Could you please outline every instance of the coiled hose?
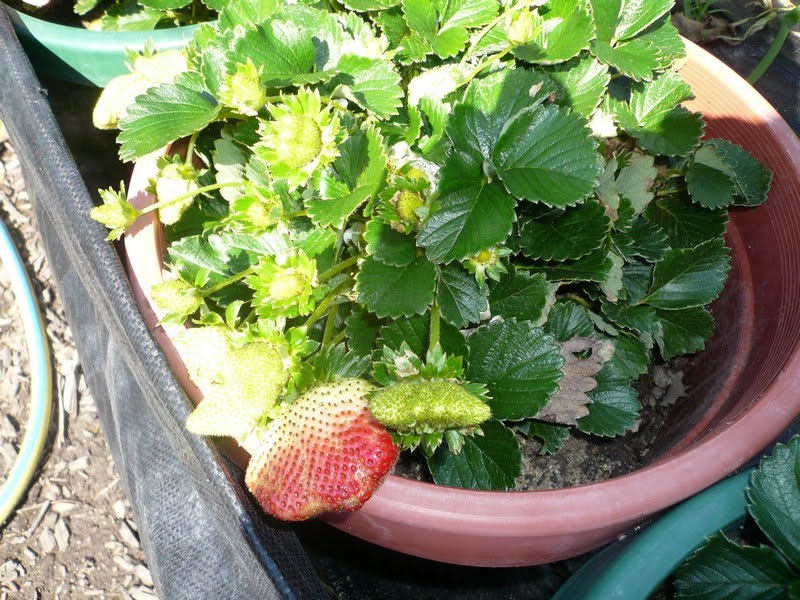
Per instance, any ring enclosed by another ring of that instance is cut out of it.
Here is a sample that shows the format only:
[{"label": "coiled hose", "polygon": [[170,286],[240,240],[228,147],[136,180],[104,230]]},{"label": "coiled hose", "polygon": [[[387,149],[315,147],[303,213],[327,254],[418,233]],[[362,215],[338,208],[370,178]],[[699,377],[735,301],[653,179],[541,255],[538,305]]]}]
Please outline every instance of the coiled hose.
[{"label": "coiled hose", "polygon": [[25,334],[31,376],[30,393],[31,402],[27,423],[18,455],[0,490],[0,525],[5,524],[28,489],[43,453],[52,411],[52,391],[51,358],[42,317],[30,282],[19,254],[4,223],[0,220],[0,261],[8,274],[21,317]]}]

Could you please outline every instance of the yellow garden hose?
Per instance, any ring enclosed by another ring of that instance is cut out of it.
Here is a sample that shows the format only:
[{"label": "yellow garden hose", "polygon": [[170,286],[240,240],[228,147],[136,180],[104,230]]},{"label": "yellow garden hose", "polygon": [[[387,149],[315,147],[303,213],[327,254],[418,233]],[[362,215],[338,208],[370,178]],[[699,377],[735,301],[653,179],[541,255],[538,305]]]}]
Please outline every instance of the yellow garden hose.
[{"label": "yellow garden hose", "polygon": [[5,524],[28,488],[42,456],[51,416],[52,390],[51,359],[43,322],[30,282],[21,259],[5,225],[0,220],[0,261],[8,274],[21,317],[25,334],[31,376],[30,395],[31,402],[27,423],[18,455],[0,490],[0,525]]}]

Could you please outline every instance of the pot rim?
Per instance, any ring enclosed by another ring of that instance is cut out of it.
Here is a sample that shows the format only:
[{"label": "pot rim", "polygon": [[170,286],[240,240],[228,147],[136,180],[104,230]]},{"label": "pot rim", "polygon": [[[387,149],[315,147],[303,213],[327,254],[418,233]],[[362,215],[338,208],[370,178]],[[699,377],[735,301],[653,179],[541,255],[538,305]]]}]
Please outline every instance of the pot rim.
[{"label": "pot rim", "polygon": [[[551,490],[503,492],[468,490],[415,481],[389,475],[370,500],[357,513],[336,513],[321,518],[346,531],[359,519],[379,523],[413,524],[423,530],[459,534],[467,530],[476,538],[537,538],[581,532],[602,531],[617,526],[632,525],[645,517],[687,498],[718,481],[742,465],[778,437],[800,411],[800,344],[795,346],[780,370],[760,395],[734,418],[706,437],[675,454],[633,472],[600,482]],[[704,71],[710,71],[730,81],[736,92],[764,121],[764,125],[789,155],[800,156],[800,141],[771,105],[729,67],[691,42],[685,40],[689,61]],[[136,270],[130,260],[135,240],[148,225],[141,223],[124,238],[131,282],[138,300],[146,298],[137,279]],[[131,194],[139,203],[147,195],[131,181]],[[158,326],[156,336],[169,342],[169,334]],[[800,182],[800,164],[794,164],[794,179]],[[664,493],[664,480],[674,482],[668,493]],[[704,471],[697,470],[695,464],[706,464]],[[156,159],[152,156],[142,159],[143,164]]]}]

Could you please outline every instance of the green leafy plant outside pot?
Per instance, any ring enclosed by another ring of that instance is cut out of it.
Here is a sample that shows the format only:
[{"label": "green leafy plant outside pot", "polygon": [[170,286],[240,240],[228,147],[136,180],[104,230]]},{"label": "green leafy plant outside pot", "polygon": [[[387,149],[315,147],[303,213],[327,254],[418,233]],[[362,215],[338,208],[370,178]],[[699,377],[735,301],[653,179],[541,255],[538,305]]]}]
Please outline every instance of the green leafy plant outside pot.
[{"label": "green leafy plant outside pot", "polygon": [[[206,396],[188,426],[199,434],[233,437],[255,453],[246,479],[264,508],[286,519],[304,518],[331,509],[357,509],[386,473],[396,451],[362,413],[367,405],[400,450],[420,451],[436,484],[485,490],[510,490],[521,470],[520,435],[541,438],[546,452],[557,451],[573,429],[610,438],[634,428],[640,407],[632,385],[658,353],[664,359],[701,350],[714,327],[707,305],[717,298],[727,276],[730,256],[722,236],[729,206],[757,206],[765,200],[772,174],[741,148],[720,138],[701,141],[702,119],[679,105],[693,96],[673,67],[685,50],[667,16],[670,2],[629,3],[630,12],[580,0],[555,0],[536,8],[502,5],[492,0],[431,5],[408,0],[402,6],[352,3],[351,11],[292,5],[222,15],[216,27],[202,26],[187,50],[186,70],[138,95],[119,122],[122,158],[135,161],[186,137],[185,154],[161,155],[149,187],[157,202],[134,209],[124,190],[102,190],[103,204],[92,213],[116,238],[139,217],[157,210],[169,242],[167,279],[152,289],[166,324],[195,323],[178,346],[190,358],[193,345],[215,348],[217,369],[188,359],[189,373]],[[278,480],[264,486],[277,464],[287,467],[286,477],[308,477],[309,488],[291,489],[297,500],[274,499],[268,491],[285,489]],[[244,386],[256,354],[282,357],[268,385]],[[340,477],[341,501],[322,500],[313,465],[324,477]],[[353,457],[349,432],[357,426],[365,455]],[[354,483],[341,467],[369,476]]]},{"label": "green leafy plant outside pot", "polygon": [[17,34],[33,65],[38,71],[56,79],[82,84],[103,87],[112,79],[128,72],[126,65],[129,51],[142,52],[148,46],[160,51],[180,49],[186,45],[198,27],[194,25],[151,31],[95,31],[48,22],[23,13],[3,4],[2,8],[6,10]]},{"label": "green leafy plant outside pot", "polygon": [[[741,473],[715,485],[683,503],[638,534],[610,546],[584,565],[559,591],[553,600],[618,598],[622,600],[647,600],[671,575],[677,598],[700,600],[735,598],[739,600],[794,598],[800,583],[800,572],[797,565],[800,554],[800,535],[798,529],[800,506],[800,482],[797,475],[800,463],[800,438],[795,437],[786,445],[778,445],[771,455],[763,458],[758,468]],[[769,543],[756,545],[732,542],[726,534],[743,523],[748,513]]]}]

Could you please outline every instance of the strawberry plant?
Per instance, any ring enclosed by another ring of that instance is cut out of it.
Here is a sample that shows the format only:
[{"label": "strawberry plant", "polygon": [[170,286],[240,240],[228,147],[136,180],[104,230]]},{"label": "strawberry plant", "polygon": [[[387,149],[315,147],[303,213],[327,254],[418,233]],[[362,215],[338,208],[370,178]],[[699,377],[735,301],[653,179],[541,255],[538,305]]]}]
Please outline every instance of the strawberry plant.
[{"label": "strawberry plant", "polygon": [[788,445],[778,445],[772,455],[763,459],[751,479],[751,484],[747,491],[749,514],[769,543],[755,546],[732,541],[723,533],[714,535],[682,566],[676,571],[674,582],[678,598],[690,598],[698,600],[709,600],[721,598],[756,599],[796,597],[800,586],[800,490],[797,473],[800,466],[800,438],[794,437]]},{"label": "strawberry plant", "polygon": [[131,161],[171,145],[150,185],[157,202],[139,211],[129,204],[124,190],[102,190],[103,204],[92,213],[116,238],[143,213],[157,211],[168,240],[165,280],[150,291],[167,323],[194,325],[176,337],[190,373],[206,396],[187,424],[197,434],[236,437],[253,455],[246,481],[266,510],[289,520],[361,505],[390,469],[398,449],[422,454],[436,483],[478,489],[511,489],[521,470],[520,435],[542,439],[542,453],[556,452],[573,430],[597,436],[616,437],[635,427],[641,407],[632,384],[655,361],[702,350],[715,325],[707,306],[720,295],[730,265],[724,238],[728,208],[763,203],[772,176],[756,159],[725,139],[701,139],[703,119],[680,105],[693,96],[675,69],[685,54],[682,42],[669,20],[670,0],[552,0],[535,2],[370,0],[284,5],[251,0],[228,4],[215,25],[201,26],[169,81],[155,82],[146,60],[137,70],[146,90],[129,103],[130,80],[113,81],[103,96],[117,98],[118,119],[121,158]]}]

